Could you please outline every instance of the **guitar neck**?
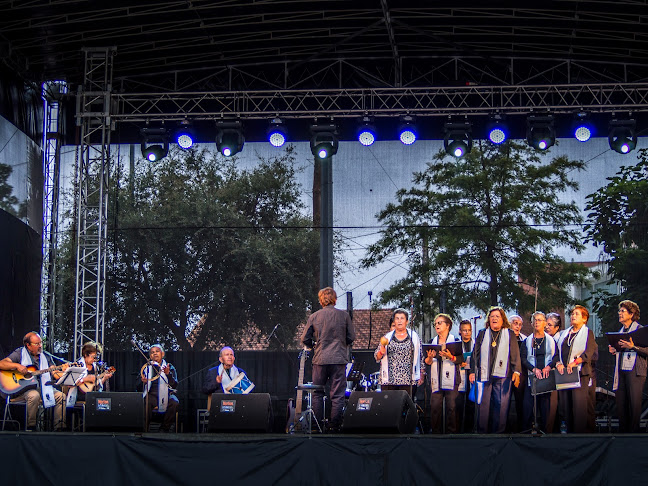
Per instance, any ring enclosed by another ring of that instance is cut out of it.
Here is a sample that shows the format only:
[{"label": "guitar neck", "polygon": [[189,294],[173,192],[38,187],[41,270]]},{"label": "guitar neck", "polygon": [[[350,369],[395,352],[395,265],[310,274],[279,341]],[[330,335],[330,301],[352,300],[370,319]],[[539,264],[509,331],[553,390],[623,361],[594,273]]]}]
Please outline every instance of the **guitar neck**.
[{"label": "guitar neck", "polygon": [[[306,357],[306,351],[302,350],[300,362],[300,367],[298,379],[298,386],[303,385],[304,379],[304,372]],[[297,392],[296,397],[295,412],[295,416],[299,416],[302,412],[303,398],[303,390],[298,389]]]},{"label": "guitar neck", "polygon": [[64,365],[59,365],[57,366],[52,366],[46,369],[34,371],[29,373],[33,376],[38,376],[53,371],[60,370],[63,366]]}]

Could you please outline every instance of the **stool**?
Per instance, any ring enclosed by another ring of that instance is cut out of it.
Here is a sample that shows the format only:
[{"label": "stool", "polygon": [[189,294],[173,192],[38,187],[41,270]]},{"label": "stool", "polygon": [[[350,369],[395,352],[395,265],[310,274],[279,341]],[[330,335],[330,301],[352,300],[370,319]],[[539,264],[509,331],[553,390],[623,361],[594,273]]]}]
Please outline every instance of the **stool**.
[{"label": "stool", "polygon": [[[322,385],[315,385],[311,383],[307,383],[302,385],[297,386],[296,389],[307,393],[307,409],[302,412],[299,422],[302,422],[306,419],[308,419],[308,426],[307,433],[312,435],[312,420],[314,419],[320,433],[322,433],[322,429],[312,408],[312,396],[313,392],[318,391],[323,391],[325,387]],[[302,430],[305,425],[302,423]]]}]

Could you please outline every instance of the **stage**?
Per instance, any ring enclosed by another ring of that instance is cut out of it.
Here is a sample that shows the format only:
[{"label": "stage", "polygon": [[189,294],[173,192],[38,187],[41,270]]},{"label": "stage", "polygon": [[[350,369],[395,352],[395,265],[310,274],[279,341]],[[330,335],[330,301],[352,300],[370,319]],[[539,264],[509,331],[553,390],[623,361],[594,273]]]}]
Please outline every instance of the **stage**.
[{"label": "stage", "polygon": [[223,483],[228,485],[249,484],[258,486],[275,484],[308,485],[354,485],[475,484],[574,485],[623,484],[633,486],[643,484],[648,476],[648,435],[556,435],[536,437],[528,436],[465,435],[445,436],[421,435],[377,435],[181,434],[42,433],[34,432],[1,432],[0,439],[5,484],[90,484],[94,485],[189,484]]}]

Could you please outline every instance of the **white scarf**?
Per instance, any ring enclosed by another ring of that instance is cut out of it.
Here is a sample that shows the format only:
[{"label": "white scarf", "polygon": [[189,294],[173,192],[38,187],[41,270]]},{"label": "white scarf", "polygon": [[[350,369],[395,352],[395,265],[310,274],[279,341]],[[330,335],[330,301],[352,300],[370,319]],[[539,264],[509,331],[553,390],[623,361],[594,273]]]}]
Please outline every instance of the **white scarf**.
[{"label": "white scarf", "polygon": [[[431,392],[433,393],[438,392],[440,388],[444,390],[450,390],[454,389],[455,381],[456,365],[450,360],[438,356],[433,359],[430,374]],[[449,333],[445,343],[455,342],[456,338],[451,334]],[[441,358],[441,367],[442,377],[440,387],[439,384],[439,371],[438,362]],[[431,344],[438,345],[439,336],[437,335],[433,340]]]},{"label": "white scarf", "polygon": [[[164,358],[158,369],[159,374],[158,407],[158,412],[166,412],[169,395],[168,379],[166,374],[161,370],[167,366],[167,364]],[[150,363],[147,367],[145,376],[148,378],[154,376],[153,367]],[[153,383],[153,381],[148,381],[142,396],[145,397],[150,390]]]},{"label": "white scarf", "polygon": [[[407,329],[408,334],[412,340],[414,347],[412,381],[416,384],[420,378],[420,363],[421,343],[418,335],[414,330]],[[387,354],[385,354],[381,360],[381,384],[389,383],[389,375]],[[390,342],[395,332],[395,331],[389,331],[384,337]]]},{"label": "white scarf", "polygon": [[[492,375],[497,378],[505,378],[507,375],[510,351],[509,340],[510,334],[508,328],[500,328],[500,335],[499,344],[497,347],[497,354],[493,366]],[[480,381],[488,381],[490,378],[490,353],[493,341],[491,329],[487,328],[485,331],[483,340],[480,349]]]},{"label": "white scarf", "polygon": [[[616,391],[618,388],[618,380],[619,366],[620,354],[622,359],[621,370],[625,371],[629,371],[633,369],[635,365],[637,353],[633,351],[625,351],[622,353],[619,352],[615,353],[616,362],[615,369],[615,373],[613,383],[613,391]],[[632,332],[639,328],[639,324],[637,322],[633,322],[629,328],[628,332]],[[624,328],[623,326],[619,332],[623,332]]]},{"label": "white scarf", "polygon": [[[52,407],[56,404],[54,394],[54,389],[51,384],[51,376],[49,372],[40,375],[40,382],[41,386],[40,389],[44,408],[48,408]],[[21,351],[21,364],[24,366],[29,366],[33,365],[32,356],[24,346]],[[42,351],[39,356],[39,369],[44,370],[49,368],[47,359]]]},{"label": "white scarf", "polygon": [[[565,366],[575,360],[585,351],[587,342],[588,333],[589,329],[584,324],[578,332],[571,347],[570,353],[566,362],[562,354],[562,345],[565,339],[567,339],[573,326],[565,330],[561,335],[558,342],[558,346],[559,350],[561,363]],[[578,364],[578,372],[580,373],[583,364]]]},{"label": "white scarf", "polygon": [[[547,366],[554,356],[556,351],[556,344],[552,337],[545,333],[544,336],[545,360],[545,366]],[[525,343],[527,351],[527,360],[536,368],[536,351],[533,345],[534,338],[533,334],[526,338]],[[533,376],[531,372],[529,372],[528,384],[532,387],[532,378]]]},{"label": "white scarf", "polygon": [[[466,376],[470,367],[472,356],[465,357],[465,362],[467,363],[466,368],[460,369],[460,383],[457,391],[466,391]],[[474,347],[474,341],[475,340],[471,339],[470,344],[470,350],[472,351]],[[463,347],[463,340],[462,345]]]},{"label": "white scarf", "polygon": [[[73,386],[75,387],[71,387],[68,393],[66,401],[66,407],[72,407],[76,404],[78,392],[78,386]],[[78,381],[79,381],[88,375],[87,368],[85,361],[82,356],[77,362],[83,366],[84,372],[79,376]],[[95,374],[95,379],[97,379],[96,368],[96,363],[92,363]]]},{"label": "white scarf", "polygon": [[240,372],[238,368],[233,365],[230,369],[230,375],[225,371],[222,363],[218,366],[218,373],[222,378],[222,386],[224,393],[231,393],[232,384],[238,376]]}]

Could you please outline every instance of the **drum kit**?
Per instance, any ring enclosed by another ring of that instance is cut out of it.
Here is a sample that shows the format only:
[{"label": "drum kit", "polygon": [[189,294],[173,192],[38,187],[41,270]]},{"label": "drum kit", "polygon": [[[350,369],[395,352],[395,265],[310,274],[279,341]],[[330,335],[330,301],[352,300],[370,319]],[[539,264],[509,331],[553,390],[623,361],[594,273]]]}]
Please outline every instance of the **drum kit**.
[{"label": "drum kit", "polygon": [[354,362],[347,364],[346,371],[347,384],[345,393],[345,397],[349,398],[352,391],[381,391],[380,380],[380,372],[377,372],[366,375],[362,373],[364,362],[362,364],[358,365]]}]

